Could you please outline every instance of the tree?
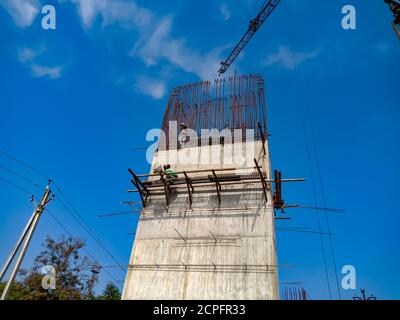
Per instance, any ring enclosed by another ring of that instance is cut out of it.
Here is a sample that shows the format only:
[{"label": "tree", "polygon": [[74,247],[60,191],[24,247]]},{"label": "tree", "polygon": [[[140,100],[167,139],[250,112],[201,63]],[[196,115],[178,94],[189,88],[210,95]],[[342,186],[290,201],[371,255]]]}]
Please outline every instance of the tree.
[{"label": "tree", "polygon": [[[82,299],[94,299],[95,297],[93,289],[98,280],[98,273],[91,272],[92,268],[95,263],[86,256],[81,256],[80,251],[85,245],[84,241],[70,237],[62,236],[57,242],[49,237],[46,238],[42,251],[35,259],[31,271],[21,270],[18,281],[13,286],[10,292],[9,299],[40,300],[52,300],[71,299],[75,300]],[[55,271],[54,275],[55,285],[54,289],[44,289],[42,285],[44,267],[50,268]],[[5,284],[0,284],[1,291]]]},{"label": "tree", "polygon": [[106,286],[104,290],[103,289],[103,294],[98,298],[101,300],[120,300],[121,298],[121,294],[119,289],[114,283],[110,282],[106,284]]}]

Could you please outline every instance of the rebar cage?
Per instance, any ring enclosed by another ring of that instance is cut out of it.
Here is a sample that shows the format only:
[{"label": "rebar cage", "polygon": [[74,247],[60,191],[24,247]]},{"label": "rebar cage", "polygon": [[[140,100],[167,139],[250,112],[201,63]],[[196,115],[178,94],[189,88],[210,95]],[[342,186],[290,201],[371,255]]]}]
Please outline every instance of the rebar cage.
[{"label": "rebar cage", "polygon": [[267,134],[265,93],[263,76],[258,74],[240,75],[235,74],[226,78],[219,78],[214,80],[213,87],[210,81],[202,81],[177,87],[172,90],[168,102],[162,125],[162,129],[165,134],[165,143],[159,146],[159,150],[176,148],[177,144],[170,140],[169,130],[171,121],[176,121],[177,124],[183,123],[189,128],[195,131],[200,138],[202,129],[216,129],[220,131],[228,129],[233,130],[242,129],[242,136],[246,137],[245,129],[254,129],[253,140],[261,140],[263,135],[262,131]]}]

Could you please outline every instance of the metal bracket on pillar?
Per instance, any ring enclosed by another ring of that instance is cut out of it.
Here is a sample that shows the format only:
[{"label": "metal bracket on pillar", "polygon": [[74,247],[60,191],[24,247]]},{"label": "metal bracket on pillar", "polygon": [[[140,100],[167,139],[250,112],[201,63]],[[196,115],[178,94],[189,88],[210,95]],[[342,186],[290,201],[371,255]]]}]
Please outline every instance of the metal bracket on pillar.
[{"label": "metal bracket on pillar", "polygon": [[139,193],[142,203],[143,207],[145,207],[147,198],[150,192],[149,191],[144,185],[133,171],[129,168],[128,171],[133,177],[133,180],[131,180],[132,184],[136,187]]},{"label": "metal bracket on pillar", "polygon": [[212,170],[213,175],[215,179],[216,184],[216,188],[218,197],[219,205],[221,202],[221,197],[220,193],[222,190],[219,180],[214,170]]},{"label": "metal bracket on pillar", "polygon": [[282,178],[281,173],[279,170],[275,170],[274,172],[275,190],[273,198],[273,201],[274,209],[278,209],[281,210],[282,213],[284,213],[285,205],[284,201],[282,198]]},{"label": "metal bracket on pillar", "polygon": [[261,168],[260,168],[256,159],[254,159],[255,164],[260,176],[261,181],[264,195],[266,202],[268,202],[268,199],[266,191],[267,187],[267,184],[264,178],[264,176],[261,170]]},{"label": "metal bracket on pillar", "polygon": [[184,171],[183,173],[185,177],[185,179],[187,186],[188,194],[189,198],[190,208],[192,205],[192,193],[194,192],[194,188],[192,184],[191,180],[188,176],[186,172]]},{"label": "metal bracket on pillar", "polygon": [[132,180],[129,181],[137,188],[137,189],[140,196],[143,207],[147,206],[146,205],[145,199],[144,199],[142,191],[139,186],[136,182],[136,181],[132,179]]},{"label": "metal bracket on pillar", "polygon": [[131,208],[135,209],[140,212],[142,211],[142,207],[140,207],[140,203],[139,202],[131,201],[122,201],[121,204],[125,204],[130,206]]}]

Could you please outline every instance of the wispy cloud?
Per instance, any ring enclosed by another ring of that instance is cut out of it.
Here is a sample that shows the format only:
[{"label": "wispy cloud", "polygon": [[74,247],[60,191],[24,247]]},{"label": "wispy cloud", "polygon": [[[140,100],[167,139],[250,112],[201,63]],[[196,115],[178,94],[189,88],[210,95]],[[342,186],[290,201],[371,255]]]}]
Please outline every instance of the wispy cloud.
[{"label": "wispy cloud", "polygon": [[57,79],[61,77],[61,73],[64,67],[60,66],[56,66],[52,67],[40,64],[35,62],[36,58],[46,51],[46,47],[43,47],[36,49],[25,47],[18,50],[17,56],[19,61],[30,69],[32,76],[37,78],[46,77],[52,79]]},{"label": "wispy cloud", "polygon": [[148,9],[140,6],[135,1],[113,0],[58,0],[72,2],[77,6],[78,12],[84,27],[89,28],[93,26],[97,18],[100,18],[103,26],[116,23],[124,27],[129,27],[137,30],[139,36],[130,53],[132,57],[140,58],[146,66],[151,66],[163,61],[175,66],[183,70],[197,75],[202,78],[207,78],[216,76],[216,70],[221,60],[219,56],[224,47],[214,49],[206,53],[202,53],[188,45],[186,39],[173,37],[172,34],[172,24],[173,20],[172,16],[157,17],[155,13]]},{"label": "wispy cloud", "polygon": [[78,11],[83,25],[87,28],[92,26],[97,16],[101,17],[103,25],[108,25],[114,23],[118,23],[125,27],[140,27],[149,24],[152,17],[152,12],[149,10],[138,5],[134,1],[114,0],[69,0],[78,6]]},{"label": "wispy cloud", "polygon": [[27,63],[31,61],[37,57],[39,55],[45,51],[45,48],[43,47],[39,49],[35,49],[24,47],[26,48],[20,48],[18,51],[18,60],[23,63]]},{"label": "wispy cloud", "polygon": [[285,47],[281,46],[277,52],[269,55],[266,60],[265,63],[266,66],[270,66],[276,64],[278,64],[288,70],[293,70],[308,60],[316,58],[320,53],[322,49],[318,49],[308,52],[298,52],[292,51],[289,47]]},{"label": "wispy cloud", "polygon": [[227,3],[226,4],[225,2],[220,5],[220,12],[222,15],[224,20],[226,21],[230,19],[231,15],[230,9]]},{"label": "wispy cloud", "polygon": [[40,4],[38,0],[0,0],[0,5],[5,8],[5,9],[10,15],[14,21],[17,26],[21,27],[25,27],[30,26],[33,22],[39,11]]},{"label": "wispy cloud", "polygon": [[63,68],[60,66],[55,67],[51,67],[40,65],[34,64],[30,66],[31,68],[31,72],[34,77],[47,77],[51,79],[56,79],[60,78],[61,74]]},{"label": "wispy cloud", "polygon": [[[173,36],[173,17],[169,15],[160,17],[154,12],[137,4],[134,0],[130,1],[120,0],[58,0],[62,2],[69,2],[75,4],[83,26],[87,30],[95,27],[97,22],[101,22],[102,28],[114,23],[122,27],[134,30],[138,36],[130,51],[130,56],[143,62],[146,67],[157,66],[160,70],[170,67],[177,68],[189,73],[194,74],[203,79],[209,79],[217,76],[217,72],[221,59],[221,52],[227,47],[218,47],[205,52],[199,50],[188,44],[187,39]],[[156,99],[161,98],[165,93],[168,77],[160,73],[158,80],[142,77],[137,77],[134,87],[136,91],[149,95]],[[222,8],[226,19],[228,16],[228,8]]]},{"label": "wispy cloud", "polygon": [[136,57],[140,57],[147,66],[156,65],[159,61],[164,60],[186,71],[197,75],[201,78],[205,79],[216,76],[216,70],[221,60],[220,54],[225,47],[216,48],[205,54],[203,54],[189,46],[185,38],[176,38],[171,35],[172,31],[172,24],[173,20],[172,16],[165,16],[160,22],[149,36],[144,34],[135,44],[131,52],[131,56]]},{"label": "wispy cloud", "polygon": [[134,87],[136,92],[146,95],[150,96],[154,99],[159,99],[163,98],[166,92],[166,85],[164,81],[159,79],[153,79],[149,77],[142,75],[141,75],[136,78],[136,81]]}]

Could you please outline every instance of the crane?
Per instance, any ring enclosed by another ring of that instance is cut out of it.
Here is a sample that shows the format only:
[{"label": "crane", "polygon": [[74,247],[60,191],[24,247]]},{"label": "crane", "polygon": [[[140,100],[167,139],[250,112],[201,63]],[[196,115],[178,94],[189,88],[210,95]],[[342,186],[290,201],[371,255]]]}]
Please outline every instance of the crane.
[{"label": "crane", "polygon": [[263,5],[257,16],[253,19],[250,22],[248,29],[241,39],[232,51],[228,57],[225,61],[221,62],[221,66],[218,72],[220,75],[226,72],[226,71],[253,36],[255,33],[270,15],[275,9],[278,5],[281,0],[267,0]]},{"label": "crane", "polygon": [[388,4],[389,7],[393,14],[394,18],[393,24],[393,28],[400,40],[400,1],[398,0],[384,0],[384,2]]}]

